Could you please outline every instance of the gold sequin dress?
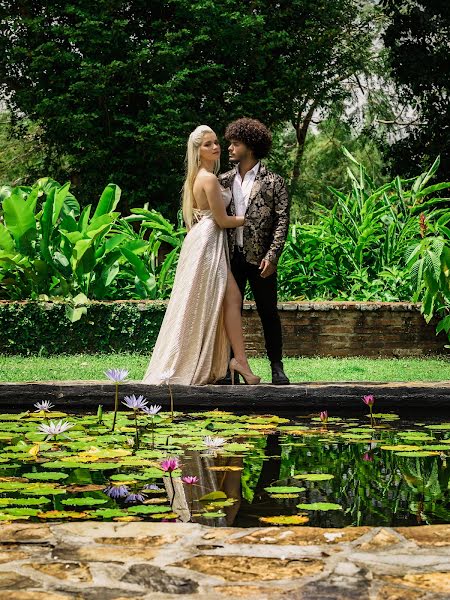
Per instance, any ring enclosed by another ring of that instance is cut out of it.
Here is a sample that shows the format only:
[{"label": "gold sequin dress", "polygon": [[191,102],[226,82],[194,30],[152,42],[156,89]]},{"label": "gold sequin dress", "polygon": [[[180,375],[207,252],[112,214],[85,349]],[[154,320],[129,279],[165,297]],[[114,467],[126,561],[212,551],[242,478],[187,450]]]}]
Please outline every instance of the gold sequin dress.
[{"label": "gold sequin dress", "polygon": [[[164,375],[170,375],[170,383],[184,385],[202,385],[215,382],[226,375],[229,358],[229,342],[225,331],[223,319],[223,304],[229,268],[229,258],[226,231],[217,225],[210,210],[194,209],[194,224],[186,236],[181,249],[172,291],[166,311],[148,367],[142,383],[158,385],[164,381]],[[231,189],[221,188],[225,207],[231,202]]]}]

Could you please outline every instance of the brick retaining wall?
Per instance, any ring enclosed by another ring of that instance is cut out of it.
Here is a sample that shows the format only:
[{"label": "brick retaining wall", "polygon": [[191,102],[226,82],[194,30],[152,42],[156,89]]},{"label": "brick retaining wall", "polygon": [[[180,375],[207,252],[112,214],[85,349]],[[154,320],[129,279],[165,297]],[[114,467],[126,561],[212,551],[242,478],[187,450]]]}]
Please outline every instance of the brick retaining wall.
[{"label": "brick retaining wall", "polygon": [[[353,356],[357,355],[372,356],[421,356],[433,354],[448,354],[450,350],[443,348],[448,342],[447,336],[442,333],[437,336],[435,331],[437,320],[433,320],[427,325],[420,311],[420,303],[354,302],[287,302],[278,304],[283,328],[283,351],[286,356]],[[244,303],[244,323],[246,346],[252,356],[265,354],[264,340],[260,321],[254,303]]]},{"label": "brick retaining wall", "polygon": [[[279,303],[284,339],[284,354],[288,356],[401,356],[449,355],[449,350],[443,347],[449,342],[445,333],[435,335],[436,319],[427,324],[422,316],[419,303],[345,302],[314,302],[305,301]],[[122,301],[94,301],[89,304],[87,314],[72,324],[64,315],[65,307],[63,303],[27,301],[17,302],[0,301],[0,354],[59,354],[128,352],[149,353],[153,347],[165,312],[166,302],[160,301],[126,300]],[[254,303],[244,303],[244,325],[246,346],[251,356],[266,354],[260,321]]]}]

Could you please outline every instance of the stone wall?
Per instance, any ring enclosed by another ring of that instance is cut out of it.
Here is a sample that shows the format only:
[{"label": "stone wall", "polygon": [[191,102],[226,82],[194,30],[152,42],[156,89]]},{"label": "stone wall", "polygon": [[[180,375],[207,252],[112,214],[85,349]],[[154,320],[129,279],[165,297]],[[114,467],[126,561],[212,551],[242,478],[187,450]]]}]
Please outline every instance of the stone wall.
[{"label": "stone wall", "polygon": [[[443,347],[449,342],[444,332],[436,336],[436,320],[426,323],[420,311],[420,303],[355,302],[307,302],[287,302],[278,304],[283,330],[283,351],[286,356],[333,356],[337,357],[362,355],[375,357],[380,356],[400,357],[407,356],[422,356],[434,354],[448,354],[449,350]],[[244,303],[244,322],[246,345],[251,356],[265,354],[264,341],[261,324],[254,303]]]}]

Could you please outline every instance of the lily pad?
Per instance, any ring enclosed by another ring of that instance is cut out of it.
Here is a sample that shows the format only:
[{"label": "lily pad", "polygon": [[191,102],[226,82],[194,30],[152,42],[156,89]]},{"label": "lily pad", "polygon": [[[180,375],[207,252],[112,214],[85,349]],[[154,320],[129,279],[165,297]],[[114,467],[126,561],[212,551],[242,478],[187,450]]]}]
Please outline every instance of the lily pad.
[{"label": "lily pad", "polygon": [[219,500],[226,500],[227,496],[224,492],[220,491],[214,491],[205,495],[200,498],[199,499],[200,502],[207,502]]},{"label": "lily pad", "polygon": [[289,525],[301,525],[307,523],[310,519],[305,515],[281,515],[279,516],[263,517],[259,517],[260,522],[269,524],[274,525],[282,525],[280,526]]},{"label": "lily pad", "polygon": [[102,498],[84,497],[77,497],[75,498],[69,498],[61,501],[63,505],[76,506],[85,506],[87,507],[106,503],[110,500]]},{"label": "lily pad", "polygon": [[291,486],[271,486],[265,488],[264,487],[265,491],[271,494],[283,494],[300,493],[306,490],[307,489],[303,487]]},{"label": "lily pad", "polygon": [[45,481],[66,479],[69,475],[65,473],[57,472],[29,472],[22,475],[28,479],[43,480]]},{"label": "lily pad", "polygon": [[165,513],[173,511],[170,506],[150,505],[136,505],[138,506],[133,506],[128,509],[128,513],[139,514],[148,514]]},{"label": "lily pad", "polygon": [[318,473],[313,473],[309,474],[295,474],[294,477],[296,479],[300,479],[308,481],[323,481],[330,480],[334,478],[334,475],[330,474]]},{"label": "lily pad", "polygon": [[439,455],[439,452],[433,451],[427,451],[423,450],[425,451],[412,451],[408,452],[402,451],[394,453],[398,456],[408,457],[415,458],[433,456]]},{"label": "lily pad", "polygon": [[422,446],[409,445],[405,444],[400,444],[396,445],[387,445],[381,446],[382,451],[383,450],[398,451],[416,451],[421,450]]},{"label": "lily pad", "polygon": [[243,467],[232,465],[227,465],[223,466],[208,466],[207,469],[212,471],[219,472],[230,472],[239,471],[243,470]]},{"label": "lily pad", "polygon": [[36,516],[40,511],[40,509],[37,509],[25,507],[23,508],[6,508],[2,509],[2,513],[4,514],[8,514],[16,516]]},{"label": "lily pad", "polygon": [[52,511],[38,512],[37,516],[42,519],[74,519],[85,520],[91,518],[90,514],[86,512],[69,511],[61,510],[54,510]]},{"label": "lily pad", "polygon": [[307,504],[302,503],[297,505],[297,508],[304,510],[319,511],[342,510],[342,507],[339,505],[334,503],[318,502]]},{"label": "lily pad", "polygon": [[35,506],[44,505],[52,502],[52,500],[46,497],[42,497],[36,498],[14,498],[6,497],[0,498],[0,507],[5,506],[30,506],[37,505]]},{"label": "lily pad", "polygon": [[107,508],[99,509],[92,512],[93,517],[98,517],[104,519],[111,519],[117,517],[124,517],[128,515],[127,512],[120,509]]}]

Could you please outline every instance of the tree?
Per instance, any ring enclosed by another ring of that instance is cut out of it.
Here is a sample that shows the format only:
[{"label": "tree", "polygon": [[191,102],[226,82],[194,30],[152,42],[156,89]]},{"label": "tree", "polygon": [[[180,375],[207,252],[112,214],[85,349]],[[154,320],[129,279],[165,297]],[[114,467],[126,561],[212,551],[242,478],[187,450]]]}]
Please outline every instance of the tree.
[{"label": "tree", "polygon": [[448,36],[450,25],[450,13],[447,0],[405,0],[400,3],[393,0],[383,0],[381,4],[389,22],[384,33],[384,42],[390,53],[392,72],[404,100],[410,103],[420,117],[407,128],[407,135],[394,144],[391,149],[395,168],[406,176],[433,162],[437,155],[441,156],[440,177],[447,180],[450,176],[450,85],[449,81],[450,59]]},{"label": "tree", "polygon": [[[173,218],[178,208],[186,140],[190,131],[201,122],[211,125],[220,135],[230,120],[245,115],[259,118],[271,126],[286,120],[295,122],[299,141],[308,129],[312,102],[316,108],[326,106],[341,94],[340,80],[361,68],[370,31],[367,19],[359,19],[357,0],[280,0],[276,2],[254,0],[238,5],[232,0],[128,0],[71,1],[5,0],[1,4],[0,55],[0,77],[15,126],[19,127],[24,116],[36,122],[42,132],[41,142],[48,150],[49,163],[65,154],[64,171],[44,173],[62,181],[70,177],[75,184],[74,190],[83,205],[97,195],[110,180],[124,189],[122,210],[146,202]],[[30,181],[44,174],[30,172]]]}]

